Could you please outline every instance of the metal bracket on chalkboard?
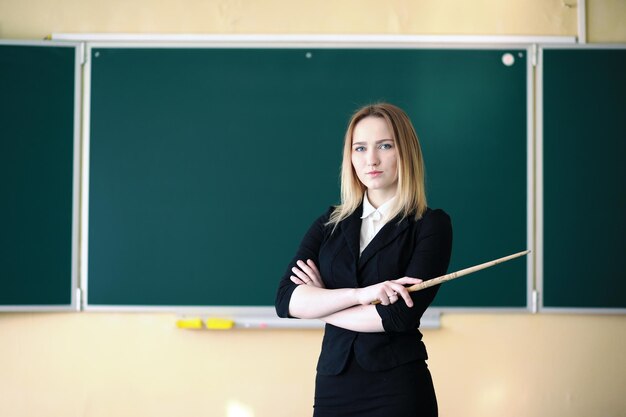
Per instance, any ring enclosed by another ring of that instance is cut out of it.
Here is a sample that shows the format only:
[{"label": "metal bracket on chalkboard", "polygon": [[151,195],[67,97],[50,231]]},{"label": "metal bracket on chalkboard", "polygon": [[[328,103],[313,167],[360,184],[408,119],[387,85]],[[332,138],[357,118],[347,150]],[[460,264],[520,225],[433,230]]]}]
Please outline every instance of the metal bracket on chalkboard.
[{"label": "metal bracket on chalkboard", "polygon": [[83,292],[81,288],[77,288],[76,291],[76,311],[80,312],[80,311],[84,310],[84,305]]}]

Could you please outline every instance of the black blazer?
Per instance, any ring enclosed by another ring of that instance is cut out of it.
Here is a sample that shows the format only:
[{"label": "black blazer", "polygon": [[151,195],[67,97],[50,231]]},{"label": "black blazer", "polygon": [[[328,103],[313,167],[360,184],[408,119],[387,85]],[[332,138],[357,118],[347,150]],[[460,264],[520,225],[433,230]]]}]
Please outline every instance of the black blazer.
[{"label": "black blazer", "polygon": [[[289,303],[293,292],[297,285],[290,280],[291,270],[297,260],[311,259],[316,262],[327,289],[364,287],[384,281],[409,276],[426,280],[445,274],[449,264],[452,242],[452,229],[449,216],[443,211],[427,209],[422,218],[416,222],[413,216],[398,222],[398,218],[390,220],[379,232],[359,256],[359,244],[362,207],[358,207],[353,214],[341,222],[332,234],[332,227],[323,225],[328,221],[332,208],[314,222],[304,237],[296,254],[280,282],[275,303],[276,310],[279,317],[289,317]],[[335,375],[343,370],[353,349],[357,361],[364,369],[375,371],[384,370],[419,359],[427,359],[427,353],[418,329],[421,316],[434,298],[438,290],[436,286],[429,289],[412,293],[414,307],[408,308],[402,299],[389,306],[377,305],[377,312],[381,316],[384,332],[376,333],[359,333],[327,324],[317,369],[320,374]]]}]

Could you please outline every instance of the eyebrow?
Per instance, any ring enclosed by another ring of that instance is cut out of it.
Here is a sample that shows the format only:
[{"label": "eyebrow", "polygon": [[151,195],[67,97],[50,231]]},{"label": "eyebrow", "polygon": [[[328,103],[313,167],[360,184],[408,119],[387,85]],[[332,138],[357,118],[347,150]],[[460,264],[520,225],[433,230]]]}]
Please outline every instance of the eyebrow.
[{"label": "eyebrow", "polygon": [[[389,141],[393,142],[393,139],[383,139],[376,141],[375,144],[379,144],[380,143]],[[368,143],[364,141],[360,141],[358,142],[353,142],[352,145],[361,145],[366,144]]]}]

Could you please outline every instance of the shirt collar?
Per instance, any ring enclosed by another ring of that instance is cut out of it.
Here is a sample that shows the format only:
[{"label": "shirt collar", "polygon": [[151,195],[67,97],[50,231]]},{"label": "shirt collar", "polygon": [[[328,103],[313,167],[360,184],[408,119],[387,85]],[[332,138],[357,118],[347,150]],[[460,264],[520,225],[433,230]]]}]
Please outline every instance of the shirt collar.
[{"label": "shirt collar", "polygon": [[363,198],[363,212],[361,218],[362,219],[366,218],[373,214],[374,212],[378,211],[383,218],[388,214],[395,198],[395,196],[387,201],[377,209],[370,203],[367,196],[367,191]]}]

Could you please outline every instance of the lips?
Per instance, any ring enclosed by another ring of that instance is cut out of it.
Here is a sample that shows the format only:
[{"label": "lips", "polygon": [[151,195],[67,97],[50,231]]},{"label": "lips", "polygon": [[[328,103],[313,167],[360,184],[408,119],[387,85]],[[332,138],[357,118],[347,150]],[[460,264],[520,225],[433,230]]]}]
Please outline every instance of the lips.
[{"label": "lips", "polygon": [[372,171],[365,173],[370,176],[377,176],[383,173],[381,172],[383,171]]}]

